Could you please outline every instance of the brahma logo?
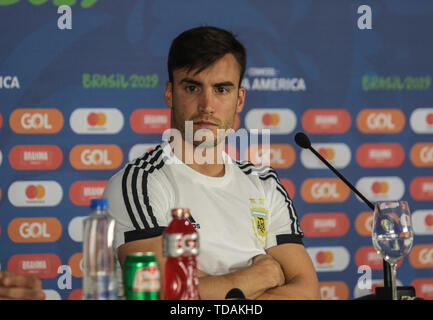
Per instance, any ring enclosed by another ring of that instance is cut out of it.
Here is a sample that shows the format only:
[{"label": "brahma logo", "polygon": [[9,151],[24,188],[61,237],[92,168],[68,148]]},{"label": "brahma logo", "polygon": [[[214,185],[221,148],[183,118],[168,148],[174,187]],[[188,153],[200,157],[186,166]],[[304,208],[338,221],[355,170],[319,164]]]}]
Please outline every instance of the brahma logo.
[{"label": "brahma logo", "polygon": [[421,245],[415,245],[409,255],[409,260],[411,265],[415,268],[433,268],[433,245],[429,244],[425,245]]},{"label": "brahma logo", "polygon": [[82,278],[83,274],[83,266],[82,253],[77,253],[73,255],[70,257],[68,264],[71,269],[71,272],[74,277]]},{"label": "brahma logo", "polygon": [[274,168],[288,168],[292,166],[295,160],[295,152],[292,146],[285,144],[273,144],[264,147],[260,145],[253,145],[248,148],[246,152],[246,159],[254,164],[258,166],[271,166]]},{"label": "brahma logo", "polygon": [[346,300],[348,299],[349,291],[348,287],[345,282],[339,281],[335,281],[337,282],[319,282],[320,292],[322,301],[323,300]]},{"label": "brahma logo", "polygon": [[70,117],[70,125],[73,131],[78,134],[116,134],[122,130],[124,123],[124,118],[122,112],[115,108],[102,108],[98,109],[86,108],[80,108],[75,110],[74,110]]},{"label": "brahma logo", "polygon": [[[397,200],[402,198],[405,191],[405,187],[403,182],[401,178],[397,177],[364,177],[357,181],[356,187],[365,197],[371,201],[378,201]],[[357,199],[362,201],[358,196]]]},{"label": "brahma logo", "polygon": [[410,124],[412,129],[415,133],[422,134],[429,134],[433,133],[433,108],[418,108],[413,111],[410,117]]},{"label": "brahma logo", "polygon": [[121,164],[123,159],[123,155],[121,149],[116,145],[77,145],[71,150],[70,155],[70,162],[72,166],[76,169],[81,170],[107,170],[114,169],[118,168]]},{"label": "brahma logo", "polygon": [[62,226],[59,220],[55,218],[16,218],[9,224],[8,231],[9,238],[14,242],[18,243],[39,242],[53,242],[57,241],[60,237],[62,232]]},{"label": "brahma logo", "polygon": [[91,199],[101,198],[103,194],[105,188],[109,180],[96,180],[94,181],[77,181],[72,184],[69,190],[69,195],[71,202],[78,206],[89,206]]},{"label": "brahma logo", "polygon": [[361,145],[358,149],[356,154],[356,158],[358,163],[361,167],[371,168],[378,167],[399,167],[403,162],[405,157],[404,150],[400,144],[394,143],[385,144],[377,143],[367,143]]},{"label": "brahma logo", "polygon": [[246,115],[245,120],[245,125],[248,130],[255,129],[259,130],[268,129],[270,130],[271,134],[289,134],[295,129],[297,121],[295,113],[289,109],[254,109],[249,111]]},{"label": "brahma logo", "polygon": [[433,279],[429,278],[418,278],[420,279],[415,279],[410,285],[414,287],[416,292],[417,297],[422,297],[420,298],[432,300],[433,298]]},{"label": "brahma logo", "polygon": [[433,143],[416,143],[412,148],[410,153],[410,157],[413,164],[417,167],[433,167]]},{"label": "brahma logo", "polygon": [[[340,143],[335,143],[331,144],[325,143],[318,144],[312,144],[313,148],[317,150],[319,154],[323,157],[335,167],[340,168],[344,168],[350,163],[351,157],[351,152],[349,148],[346,144]],[[300,157],[302,163],[304,167],[312,169],[323,168],[327,168],[327,166],[320,161],[317,157],[312,154],[310,150],[302,149]]]},{"label": "brahma logo", "polygon": [[346,269],[349,264],[350,260],[350,255],[348,250],[344,247],[338,246],[340,247],[319,247],[307,248],[307,251],[313,262],[315,268],[317,272],[327,272],[342,271]]},{"label": "brahma logo", "polygon": [[433,210],[418,210],[414,212],[413,211],[412,217],[413,227],[416,235],[433,235]]},{"label": "brahma logo", "polygon": [[401,131],[404,127],[405,123],[405,119],[404,115],[400,110],[396,109],[364,109],[358,114],[357,121],[357,125],[360,131],[364,133],[397,133]]},{"label": "brahma logo", "polygon": [[378,270],[383,269],[383,261],[382,256],[378,254],[373,246],[364,246],[360,248],[356,251],[355,258],[355,262],[358,267],[362,265],[366,265],[368,266],[373,270]]},{"label": "brahma logo", "polygon": [[433,199],[433,177],[415,177],[417,178],[413,179],[410,185],[410,193],[413,199],[420,201],[432,201]]},{"label": "brahma logo", "polygon": [[348,131],[351,125],[351,119],[350,115],[346,110],[340,109],[309,109],[303,114],[302,121],[302,126],[307,133],[319,134],[344,133]]},{"label": "brahma logo", "polygon": [[314,203],[323,202],[342,202],[346,201],[349,195],[349,190],[343,182],[336,178],[320,178],[318,179],[308,179],[304,181],[301,187],[301,195],[305,202],[310,202]]},{"label": "brahma logo", "polygon": [[86,217],[87,216],[78,216],[80,217],[76,217],[71,220],[68,226],[68,231],[69,235],[73,241],[80,242],[84,241],[83,240],[83,236],[82,232],[83,228],[83,222]]},{"label": "brahma logo", "polygon": [[311,237],[340,237],[345,235],[349,231],[350,222],[346,214],[337,212],[335,213],[309,213],[305,214],[301,220],[301,228],[306,236]]},{"label": "brahma logo", "polygon": [[355,223],[355,227],[357,232],[362,236],[367,236],[371,237],[372,231],[373,216],[373,212],[361,212],[357,217]]},{"label": "brahma logo", "polygon": [[12,148],[9,154],[9,161],[12,167],[17,170],[56,170],[61,164],[63,160],[63,154],[60,148],[54,145],[17,145]]},{"label": "brahma logo", "polygon": [[49,134],[58,133],[62,129],[64,122],[63,116],[58,109],[15,109],[12,113],[9,120],[11,129],[16,133],[29,134]]},{"label": "brahma logo", "polygon": [[133,131],[137,133],[162,133],[166,130],[170,128],[170,109],[137,109],[130,115],[130,125]]},{"label": "brahma logo", "polygon": [[138,158],[143,156],[144,154],[153,150],[158,144],[136,144],[130,149],[128,157],[129,161],[132,161]]},{"label": "brahma logo", "polygon": [[63,191],[60,185],[54,181],[16,181],[9,187],[8,192],[9,201],[16,207],[38,207],[55,206],[59,204],[63,196]]},{"label": "brahma logo", "polygon": [[58,275],[57,271],[61,264],[60,258],[54,254],[21,254],[17,255],[14,255],[9,259],[8,264],[8,270],[9,270],[18,274],[30,275],[35,276],[39,278],[54,278]]}]

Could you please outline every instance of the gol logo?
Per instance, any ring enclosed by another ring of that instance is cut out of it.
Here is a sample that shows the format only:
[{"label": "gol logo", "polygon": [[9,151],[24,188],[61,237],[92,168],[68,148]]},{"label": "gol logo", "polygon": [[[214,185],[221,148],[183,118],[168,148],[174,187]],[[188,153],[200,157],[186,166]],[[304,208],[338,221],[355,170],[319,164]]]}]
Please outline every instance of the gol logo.
[{"label": "gol logo", "polygon": [[70,199],[75,205],[80,206],[90,206],[90,199],[101,198],[105,188],[108,182],[107,180],[102,180],[100,181],[77,181],[72,184],[69,191],[69,195]]},{"label": "gol logo", "polygon": [[57,272],[59,267],[61,266],[61,262],[58,256],[54,254],[20,254],[12,256],[8,262],[8,270],[9,270],[18,274],[31,275],[41,278],[55,278],[58,274]]},{"label": "gol logo", "polygon": [[281,178],[280,181],[284,188],[287,192],[290,198],[293,199],[295,195],[295,187],[292,181],[288,179],[285,178]]},{"label": "gol logo", "polygon": [[121,165],[123,159],[123,155],[121,149],[116,145],[77,145],[71,150],[70,155],[70,162],[72,166],[76,169],[81,170],[89,170],[100,169],[104,170],[111,169],[115,169]]},{"label": "gol logo", "polygon": [[278,126],[280,122],[280,117],[278,113],[264,113],[262,117],[262,124],[267,127],[272,126]]},{"label": "gol logo", "polygon": [[432,300],[433,298],[433,279],[429,278],[421,278],[414,280],[411,284],[415,289],[417,296],[426,299]]},{"label": "gol logo", "polygon": [[73,276],[76,277],[81,278],[83,275],[83,266],[82,253],[77,253],[73,255],[70,257],[68,264],[70,266],[72,273]]},{"label": "gol logo", "polygon": [[320,292],[322,301],[323,300],[347,300],[349,295],[349,291],[348,287],[344,282],[340,281],[336,281],[334,282],[319,282]]},{"label": "gol logo", "polygon": [[15,109],[12,113],[9,120],[11,129],[16,133],[23,133],[28,134],[37,133],[35,134],[56,133],[62,129],[64,122],[63,116],[59,110],[55,109]]},{"label": "gol logo", "polygon": [[346,110],[340,109],[309,109],[303,114],[302,121],[302,125],[305,131],[309,133],[319,134],[336,133],[344,133],[350,129],[351,123],[351,119],[350,114]]},{"label": "gol logo", "polygon": [[410,153],[410,157],[413,164],[418,167],[432,167],[433,165],[433,143],[416,143],[412,148]]},{"label": "gol logo", "polygon": [[12,148],[9,154],[9,161],[12,167],[17,170],[56,170],[61,164],[63,160],[63,154],[60,148],[54,145],[17,145]]},{"label": "gol logo", "polygon": [[360,131],[364,133],[397,133],[401,131],[404,127],[405,123],[405,119],[404,115],[400,110],[396,109],[363,109],[358,115],[357,120],[357,124]]},{"label": "gol logo", "polygon": [[358,233],[362,236],[371,236],[372,232],[373,214],[372,212],[361,212],[357,217],[355,223],[355,227]]},{"label": "gol logo", "polygon": [[411,264],[414,268],[433,268],[433,244],[428,244],[430,245],[415,245],[409,255],[409,260]]},{"label": "gol logo", "polygon": [[271,166],[274,168],[288,168],[292,166],[295,160],[295,152],[292,146],[285,144],[273,144],[263,147],[259,147],[259,145],[254,145],[249,147],[247,151],[246,158],[254,164],[260,166]]},{"label": "gol logo", "polygon": [[304,215],[301,221],[301,228],[306,236],[311,237],[340,237],[344,235],[348,232],[350,224],[349,220],[346,214],[342,213],[309,213]]},{"label": "gol logo", "polygon": [[385,144],[377,143],[367,143],[360,146],[357,151],[356,156],[357,161],[360,166],[369,168],[378,167],[399,167],[402,163],[405,157],[404,150],[400,144],[394,143]]},{"label": "gol logo", "polygon": [[54,218],[16,218],[9,224],[8,231],[9,238],[14,242],[18,243],[39,242],[53,242],[57,241],[60,237],[62,232],[62,228],[61,224],[58,219]]},{"label": "gol logo", "polygon": [[334,178],[320,178],[318,179],[308,179],[304,181],[301,187],[301,195],[303,199],[307,202],[344,202],[348,198],[349,194],[349,189],[345,186],[343,182],[338,179]]},{"label": "gol logo", "polygon": [[162,133],[166,130],[170,128],[170,109],[137,109],[130,115],[130,125],[133,131],[137,133]]},{"label": "gol logo", "polygon": [[410,193],[413,199],[423,201],[429,201],[433,200],[433,177],[415,177],[417,178],[413,179],[410,185]]},{"label": "gol logo", "polygon": [[107,118],[105,113],[103,112],[90,112],[87,117],[87,122],[89,126],[94,127],[96,126],[100,127],[105,125],[107,121]]}]

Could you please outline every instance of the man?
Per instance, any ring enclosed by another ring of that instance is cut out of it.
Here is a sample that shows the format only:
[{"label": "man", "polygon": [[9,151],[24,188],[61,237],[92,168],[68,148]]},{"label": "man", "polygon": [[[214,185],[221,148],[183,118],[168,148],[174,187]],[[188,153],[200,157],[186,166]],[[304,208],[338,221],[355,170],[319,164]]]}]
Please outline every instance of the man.
[{"label": "man", "polygon": [[12,272],[8,271],[0,271],[0,300],[41,300],[45,299],[45,294],[42,289],[42,284],[41,280],[33,276],[22,275],[18,275]]},{"label": "man", "polygon": [[[214,27],[199,27],[181,33],[172,43],[168,59],[169,81],[165,84],[164,101],[171,110],[171,127],[180,131],[181,139],[171,144],[165,142],[128,164],[119,172],[111,178],[103,194],[109,201],[110,211],[117,221],[116,244],[119,259],[122,264],[127,255],[139,251],[153,251],[161,267],[161,280],[163,277],[162,232],[171,220],[170,208],[186,207],[191,210],[192,219],[199,234],[200,250],[198,257],[199,292],[202,299],[223,299],[231,288],[240,288],[248,299],[320,299],[317,277],[312,263],[302,243],[302,234],[292,202],[280,182],[275,171],[270,168],[258,168],[248,162],[236,162],[220,151],[225,135],[221,133],[233,126],[236,115],[242,111],[245,100],[245,88],[240,87],[246,64],[245,49],[230,32]],[[198,160],[198,155],[204,156],[208,161]],[[196,142],[193,137],[202,137]]]}]

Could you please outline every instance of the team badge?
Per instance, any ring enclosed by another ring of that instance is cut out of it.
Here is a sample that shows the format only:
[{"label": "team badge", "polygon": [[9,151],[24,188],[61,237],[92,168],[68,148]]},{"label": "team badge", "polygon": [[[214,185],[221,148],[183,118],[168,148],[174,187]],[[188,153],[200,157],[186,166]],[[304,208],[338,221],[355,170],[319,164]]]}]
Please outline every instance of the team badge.
[{"label": "team badge", "polygon": [[266,235],[267,221],[268,213],[264,205],[264,199],[260,198],[258,199],[250,198],[251,206],[250,211],[251,213],[253,230],[257,239],[258,239],[261,244],[265,245],[266,241]]}]

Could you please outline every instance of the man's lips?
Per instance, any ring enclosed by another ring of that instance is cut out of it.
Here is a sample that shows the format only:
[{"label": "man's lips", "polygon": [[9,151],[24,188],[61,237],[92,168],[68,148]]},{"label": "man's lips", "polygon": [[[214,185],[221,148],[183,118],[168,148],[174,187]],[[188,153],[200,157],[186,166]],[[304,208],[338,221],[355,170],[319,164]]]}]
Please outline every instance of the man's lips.
[{"label": "man's lips", "polygon": [[219,125],[216,124],[211,122],[205,121],[198,121],[193,123],[195,124],[193,125],[197,125],[203,127],[215,127]]}]

